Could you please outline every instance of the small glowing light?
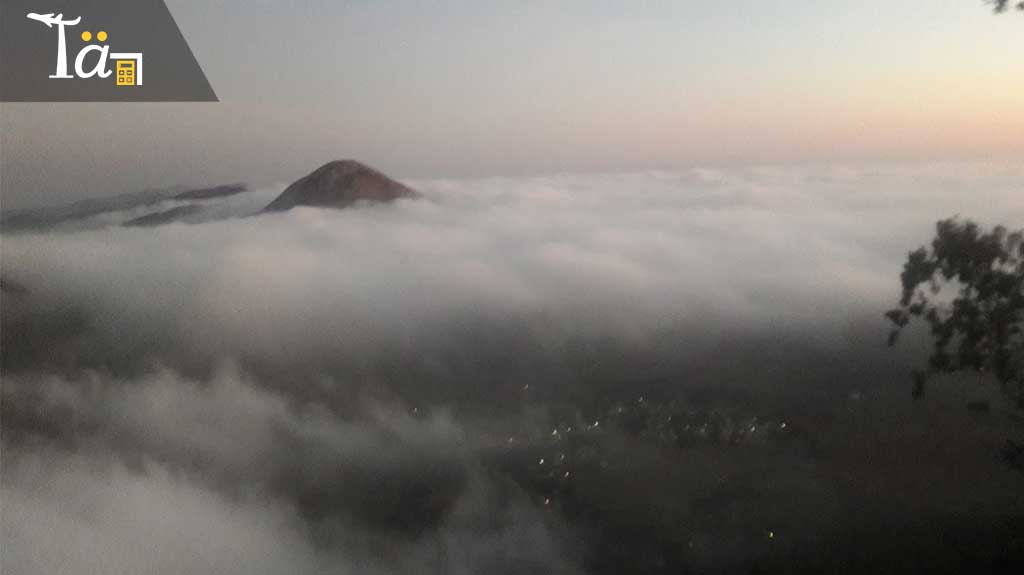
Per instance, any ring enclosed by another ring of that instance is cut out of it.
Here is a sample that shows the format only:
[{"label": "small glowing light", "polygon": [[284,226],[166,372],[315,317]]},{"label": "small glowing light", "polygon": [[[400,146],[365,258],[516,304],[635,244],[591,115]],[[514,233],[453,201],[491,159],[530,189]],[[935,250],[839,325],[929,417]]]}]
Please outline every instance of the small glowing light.
[{"label": "small glowing light", "polygon": [[524,391],[529,390],[529,384],[525,384],[522,388]]},{"label": "small glowing light", "polygon": [[550,498],[545,498],[544,503],[545,506],[549,506],[551,502]]},{"label": "small glowing light", "polygon": [[570,472],[568,471],[566,471],[563,475],[564,478],[567,479],[570,477]]},{"label": "small glowing light", "polygon": [[540,458],[538,462],[539,465],[544,465],[545,461],[545,459],[544,458]]},{"label": "small glowing light", "polygon": [[554,429],[553,429],[551,433],[552,436],[557,436],[559,433],[557,429],[558,428]]},{"label": "small glowing light", "polygon": [[600,425],[599,421],[594,421],[592,427],[598,427]]},{"label": "small glowing light", "polygon": [[769,539],[774,539],[775,535],[774,531],[768,531],[768,535],[767,533]]},{"label": "small glowing light", "polygon": [[782,429],[786,429],[788,425],[787,424],[786,422],[782,422],[780,425],[781,430]]},{"label": "small glowing light", "polygon": [[560,456],[560,461],[564,462],[566,458],[566,455],[563,453],[561,453]]},{"label": "small glowing light", "polygon": [[507,441],[508,444],[512,444],[515,442],[515,438],[514,436],[510,436]]}]

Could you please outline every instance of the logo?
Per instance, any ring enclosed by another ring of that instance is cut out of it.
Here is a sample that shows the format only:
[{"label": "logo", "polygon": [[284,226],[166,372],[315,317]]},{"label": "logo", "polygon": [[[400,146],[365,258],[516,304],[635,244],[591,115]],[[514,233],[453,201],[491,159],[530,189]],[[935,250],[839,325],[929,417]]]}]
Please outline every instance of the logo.
[{"label": "logo", "polygon": [[1,0],[0,5],[0,101],[12,102],[217,101],[217,97],[163,0]]},{"label": "logo", "polygon": [[[93,38],[93,33],[87,30],[80,33],[81,40],[87,44],[78,52],[74,62],[74,71],[76,76],[69,75],[67,54],[66,27],[77,26],[82,20],[81,16],[71,20],[65,20],[63,15],[27,13],[27,19],[38,21],[50,28],[58,26],[56,71],[49,78],[56,79],[91,78],[95,76],[105,79],[114,74],[108,67],[110,59],[114,60],[117,73],[115,80],[116,86],[141,86],[143,78],[143,56],[142,52],[126,53],[110,53],[110,45],[88,44]],[[99,42],[106,43],[109,39],[109,34],[101,29],[94,38]],[[94,55],[92,68],[88,68],[87,59]]]}]

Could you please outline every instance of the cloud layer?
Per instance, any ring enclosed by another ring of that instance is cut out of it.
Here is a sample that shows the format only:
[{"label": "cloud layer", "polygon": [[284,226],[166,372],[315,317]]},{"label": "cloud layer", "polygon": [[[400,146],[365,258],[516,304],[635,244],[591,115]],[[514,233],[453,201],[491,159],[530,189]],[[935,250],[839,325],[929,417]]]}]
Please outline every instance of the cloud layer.
[{"label": "cloud layer", "polygon": [[[690,565],[719,565],[760,552],[766,524],[793,525],[791,533],[813,532],[807,507],[775,509],[777,499],[805,498],[821,520],[837,517],[859,491],[821,478],[876,469],[865,457],[873,446],[906,453],[932,431],[924,421],[952,425],[936,437],[964,461],[982,461],[973,449],[993,442],[1003,433],[998,425],[963,436],[970,423],[937,408],[916,416],[903,409],[904,375],[914,354],[884,350],[883,312],[898,295],[898,272],[907,251],[928,240],[934,221],[958,213],[986,224],[1024,222],[1024,168],[998,166],[755,169],[410,183],[426,197],[342,211],[303,209],[251,218],[252,207],[279,189],[218,204],[205,223],[176,223],[153,228],[119,228],[118,223],[143,214],[107,214],[67,230],[3,236],[3,567],[12,573],[128,572],[566,572],[593,567],[593,521],[560,507],[535,475],[536,461],[568,454],[592,462],[594,483],[576,483],[573,500],[612,510],[616,497],[607,488],[619,481],[611,454],[626,450],[653,473],[677,474],[675,488],[630,477],[613,490],[652,493],[639,507],[680,502],[675,517],[687,525]],[[617,402],[680,402],[712,423],[786,429],[762,441],[755,432],[728,431],[752,445],[769,445],[755,455],[702,447],[689,453],[688,472],[628,435],[586,436],[601,457],[551,442]],[[935,491],[957,495],[958,487],[981,478],[995,486],[990,497],[977,499],[971,513],[1000,508],[1016,485],[987,462]],[[695,527],[730,501],[746,501],[741,517],[758,518],[739,552],[727,543],[730,526]],[[926,475],[941,465],[942,453],[893,464]],[[757,460],[773,469],[770,487],[745,480]],[[951,512],[931,496],[910,497],[916,510]],[[737,494],[723,497],[707,477],[730,477]],[[637,510],[605,512],[627,526],[633,513],[647,524],[654,520]],[[844,447],[838,437],[854,429],[862,435]],[[897,500],[900,488],[889,483],[880,488]],[[861,398],[881,398],[850,411]]]}]

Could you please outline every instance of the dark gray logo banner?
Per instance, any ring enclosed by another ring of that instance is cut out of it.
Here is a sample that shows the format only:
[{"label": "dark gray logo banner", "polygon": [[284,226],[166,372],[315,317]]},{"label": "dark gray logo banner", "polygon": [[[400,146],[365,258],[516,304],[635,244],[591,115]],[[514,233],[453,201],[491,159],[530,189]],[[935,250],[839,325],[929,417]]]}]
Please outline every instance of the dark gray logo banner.
[{"label": "dark gray logo banner", "polygon": [[66,102],[217,101],[217,97],[163,0],[0,0],[0,102]]}]

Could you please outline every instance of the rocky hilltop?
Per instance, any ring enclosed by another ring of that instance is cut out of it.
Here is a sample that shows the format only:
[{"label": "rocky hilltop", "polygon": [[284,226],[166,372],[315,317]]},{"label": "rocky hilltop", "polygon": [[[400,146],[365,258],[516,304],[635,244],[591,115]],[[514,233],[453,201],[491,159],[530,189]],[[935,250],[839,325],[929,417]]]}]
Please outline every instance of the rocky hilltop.
[{"label": "rocky hilltop", "polygon": [[359,202],[386,203],[402,198],[419,197],[417,192],[374,169],[353,160],[340,160],[328,163],[295,182],[265,208],[263,212],[273,212],[286,211],[298,206],[326,207],[340,209],[349,207]]}]

